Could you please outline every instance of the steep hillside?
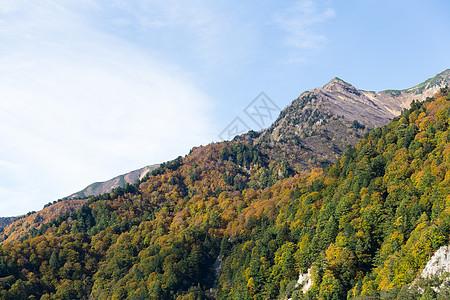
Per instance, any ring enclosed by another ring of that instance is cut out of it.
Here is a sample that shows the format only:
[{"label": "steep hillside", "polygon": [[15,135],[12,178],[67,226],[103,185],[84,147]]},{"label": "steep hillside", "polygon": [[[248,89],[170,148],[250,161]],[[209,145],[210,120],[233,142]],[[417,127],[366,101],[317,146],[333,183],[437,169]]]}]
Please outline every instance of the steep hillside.
[{"label": "steep hillside", "polygon": [[[38,298],[43,299],[283,299],[290,297],[294,299],[415,299],[435,292],[429,289],[413,290],[407,288],[419,275],[434,251],[449,243],[450,227],[450,184],[450,96],[444,88],[434,99],[420,103],[416,102],[390,123],[365,135],[357,145],[348,149],[327,172],[317,168],[308,173],[292,175],[284,163],[273,160],[257,147],[236,142],[226,142],[196,148],[187,156],[162,165],[139,183],[119,188],[108,194],[92,198],[76,211],[44,225],[27,239],[0,245],[0,299]],[[310,287],[304,289],[298,284],[299,273],[310,278]],[[443,298],[448,291],[444,288],[439,292]]]},{"label": "steep hillside", "polygon": [[0,228],[2,228],[10,224],[15,221],[18,217],[0,217]]},{"label": "steep hillside", "polygon": [[42,230],[44,224],[47,224],[72,212],[88,201],[89,197],[113,193],[115,189],[122,188],[138,182],[160,167],[160,164],[145,167],[116,177],[108,181],[95,183],[89,186],[81,191],[63,199],[46,204],[43,209],[37,212],[30,212],[23,216],[19,217],[2,218],[5,224],[1,230],[0,237],[0,243],[7,242],[16,241]]},{"label": "steep hillside", "polygon": [[433,95],[441,88],[450,85],[450,70],[447,70],[412,88],[404,90],[391,90],[379,92],[373,92],[360,90],[339,78],[335,78],[321,88],[317,88],[303,93],[286,108],[282,112],[274,124],[260,133],[253,132],[237,137],[236,140],[243,141],[257,145],[272,158],[286,161],[299,172],[303,172],[313,167],[329,165],[335,162],[348,146],[354,146],[366,132],[376,127],[387,124],[391,119],[399,115],[403,109],[409,108],[410,103],[414,100],[422,101]]},{"label": "steep hillside", "polygon": [[38,212],[31,212],[24,216],[16,218],[13,222],[4,227],[0,235],[0,243],[9,242],[24,238],[25,236],[38,230],[45,224],[65,214],[71,213],[82,206],[87,200],[63,200],[47,206]]},{"label": "steep hillside", "polygon": [[433,77],[411,88],[403,90],[388,90],[380,93],[383,97],[383,94],[389,94],[394,95],[398,103],[402,103],[401,107],[406,108],[405,105],[410,104],[411,100],[419,98],[419,100],[424,100],[428,97],[432,97],[435,93],[439,92],[440,88],[450,85],[450,68]]},{"label": "steep hillside", "polygon": [[90,185],[84,189],[65,198],[68,199],[83,199],[87,198],[91,196],[97,196],[102,194],[109,193],[115,188],[119,187],[123,187],[126,183],[133,184],[137,181],[141,179],[150,172],[156,169],[160,165],[158,164],[147,166],[137,170],[132,171],[128,173],[114,177],[114,178],[104,182],[97,182]]}]

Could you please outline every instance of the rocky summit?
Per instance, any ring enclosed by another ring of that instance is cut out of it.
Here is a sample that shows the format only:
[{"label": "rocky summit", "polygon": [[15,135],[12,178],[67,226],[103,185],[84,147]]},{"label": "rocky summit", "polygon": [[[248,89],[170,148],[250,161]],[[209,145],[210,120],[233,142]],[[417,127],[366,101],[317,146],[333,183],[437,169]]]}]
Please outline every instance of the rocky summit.
[{"label": "rocky summit", "polygon": [[287,161],[298,171],[302,172],[316,166],[330,165],[340,157],[348,146],[354,146],[366,132],[372,129],[386,124],[400,114],[402,110],[408,108],[413,100],[422,101],[436,93],[440,88],[450,85],[450,69],[447,70],[411,88],[403,90],[388,90],[377,92],[361,90],[339,78],[335,77],[322,87],[304,92],[281,112],[279,118],[268,128],[259,133],[251,132],[235,138],[238,140],[260,145],[263,152],[267,153],[270,157]]}]

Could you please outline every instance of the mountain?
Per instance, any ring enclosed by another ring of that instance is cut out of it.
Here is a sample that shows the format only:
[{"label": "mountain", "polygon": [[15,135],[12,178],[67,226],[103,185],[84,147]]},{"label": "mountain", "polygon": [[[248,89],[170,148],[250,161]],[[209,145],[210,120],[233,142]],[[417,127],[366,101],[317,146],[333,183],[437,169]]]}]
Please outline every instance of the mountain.
[{"label": "mountain", "polygon": [[195,148],[187,155],[163,164],[135,184],[117,188],[109,193],[85,199],[81,207],[63,214],[14,240],[0,244],[0,299],[339,299],[420,299],[446,298],[450,291],[445,285],[436,293],[428,279],[419,284],[420,289],[410,289],[412,283],[419,278],[433,253],[450,242],[450,96],[448,88],[441,88],[436,95],[421,102],[412,101],[411,106],[385,125],[366,132],[354,147],[349,146],[331,167],[292,172],[286,160],[278,159],[259,142],[236,141],[216,143]]},{"label": "mountain", "polygon": [[23,216],[14,218],[14,221],[5,226],[0,233],[0,239],[1,243],[5,243],[22,239],[31,233],[36,232],[45,224],[49,223],[59,217],[70,213],[83,206],[87,200],[59,200],[61,201],[46,205],[43,209],[38,212],[30,212]]},{"label": "mountain", "polygon": [[87,198],[91,196],[97,196],[102,194],[109,193],[115,188],[119,187],[123,187],[126,183],[133,184],[138,180],[142,179],[148,173],[156,169],[160,164],[155,164],[138,169],[125,174],[114,177],[114,178],[104,182],[97,182],[92,184],[88,186],[84,189],[69,196],[63,199],[83,199]]},{"label": "mountain", "polygon": [[307,91],[302,94],[282,111],[278,119],[268,128],[259,133],[252,132],[237,137],[236,140],[258,145],[262,150],[272,158],[289,162],[297,171],[302,172],[314,167],[333,164],[343,153],[347,147],[356,145],[363,135],[376,127],[384,125],[400,114],[402,110],[408,108],[413,100],[422,101],[436,93],[441,88],[450,84],[450,69],[447,70],[424,82],[411,88],[403,90],[391,90],[376,92],[360,90],[348,83],[336,77],[322,87]]},{"label": "mountain", "polygon": [[[298,171],[303,171],[314,167],[333,164],[342,154],[346,147],[355,145],[365,133],[372,129],[386,124],[393,118],[399,115],[403,109],[408,108],[413,100],[422,101],[436,93],[441,88],[450,84],[450,68],[411,88],[403,90],[389,90],[378,92],[360,90],[338,77],[333,78],[321,88],[317,88],[303,93],[287,107],[283,110],[277,120],[268,128],[260,133],[253,132],[236,137],[236,140],[258,145],[270,156],[275,159],[288,161]],[[160,164],[154,164],[113,178],[107,181],[93,183],[84,189],[69,196],[64,199],[82,199],[111,192],[114,188],[121,187],[127,183],[131,184],[144,177],[148,172],[157,168]]]},{"label": "mountain", "polygon": [[[155,164],[138,169],[122,175],[117,176],[107,181],[94,183],[82,190],[58,201],[51,202],[44,206],[44,209],[38,212],[31,212],[26,215],[18,217],[0,217],[0,230],[1,228],[0,239],[1,243],[20,239],[27,235],[30,231],[34,231],[40,229],[42,225],[48,223],[64,214],[72,212],[83,205],[88,197],[96,196],[112,192],[116,188],[123,187],[126,183],[133,184],[137,181],[142,179],[150,172],[158,168],[159,164]],[[66,200],[72,200],[70,202]]]}]

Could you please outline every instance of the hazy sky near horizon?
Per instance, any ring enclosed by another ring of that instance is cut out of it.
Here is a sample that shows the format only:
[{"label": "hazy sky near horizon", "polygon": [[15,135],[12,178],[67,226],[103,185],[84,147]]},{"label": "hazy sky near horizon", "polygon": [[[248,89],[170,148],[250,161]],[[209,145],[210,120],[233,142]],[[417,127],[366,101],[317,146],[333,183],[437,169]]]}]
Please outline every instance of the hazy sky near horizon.
[{"label": "hazy sky near horizon", "polygon": [[255,129],[242,110],[262,91],[282,109],[303,91],[324,85],[335,75],[364,90],[402,89],[413,86],[450,67],[449,43],[450,2],[442,0],[418,1],[395,0],[333,1],[306,0],[292,1],[242,1],[64,0],[0,0],[0,216],[17,215],[42,208],[44,204],[71,194],[96,181],[102,181],[144,166],[169,160],[188,153],[191,147],[220,140],[220,134],[232,120],[239,116]]}]

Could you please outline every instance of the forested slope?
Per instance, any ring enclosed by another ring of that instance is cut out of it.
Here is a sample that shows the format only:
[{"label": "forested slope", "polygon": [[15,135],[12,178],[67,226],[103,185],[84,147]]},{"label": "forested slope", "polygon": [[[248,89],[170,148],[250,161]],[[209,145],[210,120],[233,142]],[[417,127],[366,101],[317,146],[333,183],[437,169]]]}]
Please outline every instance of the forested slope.
[{"label": "forested slope", "polygon": [[[442,245],[448,244],[450,229],[450,130],[450,97],[446,88],[434,97],[422,103],[416,102],[392,122],[365,135],[356,147],[348,148],[336,164],[326,170],[317,168],[306,174],[294,174],[287,163],[271,160],[256,147],[234,142],[219,143],[193,149],[189,155],[164,164],[139,182],[91,199],[75,212],[61,216],[18,241],[2,244],[0,248],[0,299],[7,299],[157,299],[258,299],[297,298],[322,299],[420,297],[419,290],[405,288],[414,280],[432,253]],[[313,285],[305,295],[296,284],[299,273],[305,273],[309,268]],[[445,297],[447,290],[442,288],[440,297]],[[432,296],[434,292],[428,288],[423,290]]]}]

